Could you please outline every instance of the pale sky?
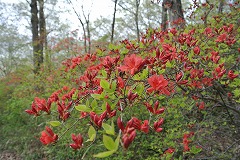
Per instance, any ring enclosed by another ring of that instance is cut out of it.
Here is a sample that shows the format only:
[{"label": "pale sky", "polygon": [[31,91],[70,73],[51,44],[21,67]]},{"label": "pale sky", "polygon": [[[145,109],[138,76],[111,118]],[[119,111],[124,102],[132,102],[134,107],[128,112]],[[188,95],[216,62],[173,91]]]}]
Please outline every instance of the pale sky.
[{"label": "pale sky", "polygon": [[[113,14],[113,7],[114,3],[110,0],[72,0],[72,1],[74,4],[76,9],[77,9],[82,6],[80,5],[83,4],[84,8],[84,10],[89,11],[87,10],[91,9],[90,20],[91,21],[93,21],[101,16],[106,17]],[[0,0],[0,2],[15,3],[27,1],[25,0]],[[90,8],[91,6],[92,4],[92,8]],[[73,16],[75,16],[74,14]],[[29,1],[31,0],[28,0]]]},{"label": "pale sky", "polygon": [[[81,11],[82,4],[86,15],[90,10],[90,22],[92,22],[98,18],[102,17],[101,16],[105,17],[109,17],[110,15],[112,18],[114,7],[113,9],[114,3],[112,0],[71,0],[74,5],[75,10],[77,10],[78,14],[81,14],[81,18],[85,21]],[[60,16],[62,17],[68,21],[70,21],[71,27],[72,30],[79,29],[80,29],[79,33],[80,31],[81,33],[81,25],[77,17],[72,8],[72,6],[68,5],[65,4],[65,6],[60,4],[60,6],[61,8],[68,7],[69,11],[70,9],[72,13],[71,14],[65,13]],[[11,3],[27,2],[26,1],[26,0],[0,0],[0,2]],[[19,30],[19,32],[24,32],[25,28],[20,27]],[[60,0],[58,1],[62,1],[64,0]],[[29,1],[31,1],[32,0],[27,0]]]}]

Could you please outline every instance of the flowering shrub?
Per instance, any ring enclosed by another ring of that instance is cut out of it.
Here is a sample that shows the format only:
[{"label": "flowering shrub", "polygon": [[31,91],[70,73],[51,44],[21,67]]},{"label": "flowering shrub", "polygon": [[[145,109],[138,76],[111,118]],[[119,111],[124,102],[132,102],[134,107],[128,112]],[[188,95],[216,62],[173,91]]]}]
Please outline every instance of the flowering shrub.
[{"label": "flowering shrub", "polygon": [[[53,129],[47,126],[40,139],[44,145],[56,143],[68,132],[77,132],[74,127],[84,124],[80,133],[72,134],[72,144],[70,137],[69,145],[72,149],[88,151],[91,146],[103,143],[105,151],[92,155],[100,158],[109,156],[117,152],[122,145],[124,151],[131,150],[131,146],[139,135],[151,134],[162,140],[160,145],[159,157],[177,157],[198,154],[203,149],[194,142],[194,136],[201,131],[194,127],[195,123],[201,122],[201,118],[215,106],[224,108],[229,117],[240,112],[238,108],[240,102],[239,85],[239,52],[236,48],[239,44],[239,27],[234,24],[226,24],[219,27],[209,26],[204,29],[195,29],[180,31],[173,28],[168,31],[162,31],[158,29],[148,29],[146,34],[142,35],[140,42],[124,40],[118,45],[109,44],[109,50],[97,49],[95,53],[77,56],[64,62],[65,68],[64,74],[70,73],[74,75],[69,84],[54,92],[47,100],[35,98],[31,108],[25,111],[29,114],[35,116],[49,115],[48,125],[52,125]],[[85,72],[78,76],[78,70],[85,65]]]}]

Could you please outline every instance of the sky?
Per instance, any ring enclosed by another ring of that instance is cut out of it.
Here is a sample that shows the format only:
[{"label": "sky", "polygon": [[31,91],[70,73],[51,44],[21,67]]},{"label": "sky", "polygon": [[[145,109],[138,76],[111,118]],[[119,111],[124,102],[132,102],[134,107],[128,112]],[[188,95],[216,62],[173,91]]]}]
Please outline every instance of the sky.
[{"label": "sky", "polygon": [[[109,17],[110,15],[112,18],[114,7],[113,9],[114,3],[112,0],[71,0],[74,5],[75,10],[77,10],[78,14],[81,14],[81,18],[83,18],[83,16],[81,10],[81,6],[83,5],[84,10],[86,14],[90,11],[90,22],[92,22],[97,19],[101,17],[101,16],[105,17]],[[71,30],[80,29],[81,31],[81,25],[76,15],[73,11],[72,6],[64,4],[60,5],[61,8],[68,7],[69,11],[70,9],[72,13],[71,14],[65,13],[62,15],[61,16],[61,17],[71,23]],[[27,0],[0,0],[0,2],[11,3],[27,2],[25,1]],[[21,28],[20,26],[19,31],[21,32],[25,30],[25,28]],[[65,0],[58,0],[61,1],[67,1]],[[27,1],[32,1],[30,0],[29,0]]]},{"label": "sky", "polygon": [[[113,9],[114,3],[110,0],[71,0],[74,5],[75,9],[81,8],[81,4],[83,4],[84,10],[87,11],[91,11],[90,17],[90,21],[93,21],[101,17],[99,16],[107,17],[113,14]],[[0,2],[12,3],[25,2],[26,0],[0,0]],[[71,19],[76,19],[76,15],[72,15],[73,16],[69,18]],[[71,9],[70,7],[69,9]],[[31,0],[28,0],[29,1]]]}]

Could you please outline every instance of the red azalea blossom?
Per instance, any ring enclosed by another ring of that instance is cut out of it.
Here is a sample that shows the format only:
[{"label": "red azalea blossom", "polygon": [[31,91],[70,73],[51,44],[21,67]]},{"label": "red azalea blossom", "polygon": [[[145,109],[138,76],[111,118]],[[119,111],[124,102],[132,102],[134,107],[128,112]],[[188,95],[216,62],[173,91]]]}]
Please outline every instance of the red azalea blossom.
[{"label": "red azalea blossom", "polygon": [[219,35],[216,40],[216,42],[224,42],[226,40],[227,36],[227,35],[228,34],[224,33],[220,35]]},{"label": "red azalea blossom", "polygon": [[124,80],[120,77],[117,77],[118,87],[122,89],[124,88],[125,84]]},{"label": "red azalea blossom", "polygon": [[194,132],[189,132],[191,133],[185,133],[183,136],[183,144],[184,150],[183,151],[185,152],[190,150],[189,145],[189,144],[191,141],[187,139],[193,136],[194,134]]},{"label": "red azalea blossom", "polygon": [[236,79],[234,78],[238,77],[238,74],[233,74],[235,73],[231,70],[229,70],[228,74],[228,78],[231,80]]},{"label": "red azalea blossom", "polygon": [[165,108],[163,108],[165,107],[159,108],[159,101],[156,101],[154,105],[154,107],[153,107],[148,103],[146,101],[145,105],[149,111],[150,112],[157,115],[158,114],[162,114],[164,112]]},{"label": "red azalea blossom", "polygon": [[40,139],[41,142],[45,145],[52,143],[56,141],[57,141],[58,137],[58,135],[53,133],[52,129],[46,126],[45,131],[42,131]]},{"label": "red azalea blossom", "polygon": [[72,134],[72,141],[73,139],[74,143],[70,144],[70,147],[74,149],[75,150],[80,149],[82,146],[83,140],[83,136],[82,138],[81,134],[75,135],[76,134]]},{"label": "red azalea blossom", "polygon": [[38,106],[39,109],[48,113],[49,115],[50,113],[51,103],[52,103],[51,99],[48,99],[47,103],[45,99],[41,99],[37,97],[34,99],[34,103]]},{"label": "red azalea blossom", "polygon": [[139,94],[135,93],[136,94],[132,93],[131,89],[128,93],[128,97],[127,95],[129,101],[131,102],[139,96],[137,95]]},{"label": "red azalea blossom", "polygon": [[176,77],[176,82],[180,81],[183,76],[183,73],[181,72],[177,74]]},{"label": "red azalea blossom", "polygon": [[200,53],[200,49],[197,45],[193,50],[195,54],[199,55],[198,54]]},{"label": "red azalea blossom", "polygon": [[[124,148],[127,149],[132,142],[136,136],[136,131],[134,127],[132,127],[133,123],[134,123],[132,119],[127,123],[126,127],[124,127],[124,125],[121,119],[119,118],[118,117],[117,122],[118,128],[123,132],[122,136],[122,140]],[[134,125],[137,126],[136,124]],[[134,122],[136,123],[136,121]]]},{"label": "red azalea blossom", "polygon": [[122,71],[130,72],[131,75],[133,75],[141,69],[145,63],[145,62],[142,58],[135,55],[136,54],[131,54],[131,55],[124,58],[124,65],[123,65],[117,68]]},{"label": "red azalea blossom", "polygon": [[154,122],[154,129],[156,132],[160,132],[164,129],[159,127],[163,124],[164,120],[165,119],[161,118],[156,122]]},{"label": "red azalea blossom", "polygon": [[127,128],[125,133],[123,134],[122,139],[123,144],[125,149],[127,149],[134,139],[135,139],[136,135],[136,130],[133,128]]},{"label": "red azalea blossom", "polygon": [[175,152],[175,149],[173,148],[168,148],[164,153],[164,154],[168,153],[171,154]]},{"label": "red azalea blossom", "polygon": [[201,103],[196,103],[196,107],[197,106],[199,110],[204,110],[205,106],[205,103],[203,102],[199,102]]},{"label": "red azalea blossom", "polygon": [[95,112],[90,112],[90,117],[91,119],[98,128],[101,128],[102,127],[102,123],[104,119],[105,119],[107,115],[107,111],[103,112],[99,117]]},{"label": "red azalea blossom", "polygon": [[33,102],[31,106],[31,110],[26,110],[24,111],[31,115],[39,116],[40,109],[38,108],[34,102]]},{"label": "red azalea blossom", "polygon": [[147,92],[151,92],[150,93],[154,91],[159,91],[161,93],[168,95],[170,95],[170,93],[167,89],[168,81],[165,79],[164,79],[163,75],[154,75],[149,78],[148,79],[148,83],[149,83],[151,87],[147,89]]}]

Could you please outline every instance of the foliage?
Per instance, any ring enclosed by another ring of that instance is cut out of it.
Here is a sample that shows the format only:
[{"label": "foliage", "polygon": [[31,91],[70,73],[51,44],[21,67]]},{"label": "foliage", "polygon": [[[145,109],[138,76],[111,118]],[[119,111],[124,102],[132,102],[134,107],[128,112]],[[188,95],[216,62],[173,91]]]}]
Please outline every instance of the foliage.
[{"label": "foliage", "polygon": [[[108,50],[97,49],[95,53],[77,56],[64,62],[65,70],[60,73],[65,83],[59,83],[57,88],[56,84],[52,83],[56,87],[48,87],[52,90],[56,89],[52,94],[42,98],[35,98],[30,108],[25,111],[37,118],[41,115],[47,122],[47,128],[42,132],[40,140],[46,145],[58,143],[55,146],[63,148],[67,143],[75,152],[69,151],[79,158],[106,157],[110,156],[123,157],[130,159],[179,159],[190,159],[204,156],[208,157],[227,158],[237,156],[236,149],[232,148],[236,144],[232,139],[226,142],[228,146],[220,146],[218,141],[213,142],[213,151],[209,152],[207,137],[217,134],[216,129],[229,131],[223,136],[233,136],[237,138],[239,131],[239,92],[239,29],[238,24],[225,22],[221,19],[214,18],[207,27],[187,27],[183,32],[174,28],[164,31],[157,29],[149,29],[143,34],[139,43],[134,40],[124,40],[116,45],[110,44]],[[233,12],[230,16],[239,17],[239,12]],[[228,153],[230,154],[218,154],[218,152]],[[216,116],[219,121],[213,121]]]}]

